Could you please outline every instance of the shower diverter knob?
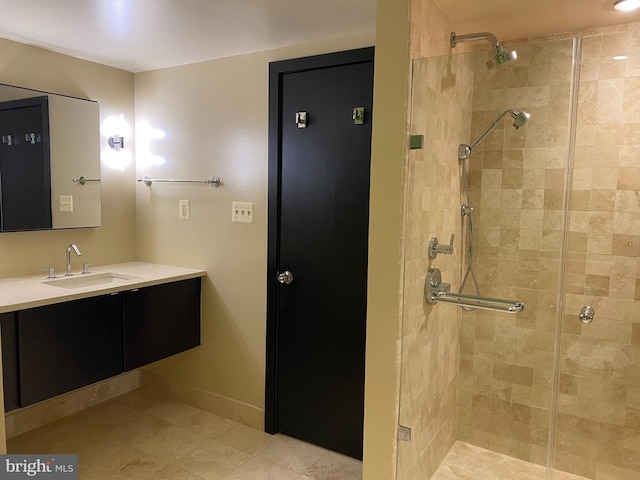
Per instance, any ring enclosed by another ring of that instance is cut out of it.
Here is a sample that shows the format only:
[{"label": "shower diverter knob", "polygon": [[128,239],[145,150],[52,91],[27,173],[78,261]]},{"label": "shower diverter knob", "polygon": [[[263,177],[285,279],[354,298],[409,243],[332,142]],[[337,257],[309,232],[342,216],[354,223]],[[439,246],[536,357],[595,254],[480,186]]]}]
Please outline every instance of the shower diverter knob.
[{"label": "shower diverter knob", "polygon": [[428,249],[429,258],[435,259],[439,253],[446,254],[453,254],[453,246],[455,234],[451,234],[450,241],[449,245],[443,245],[438,243],[437,237],[432,237],[429,244]]}]

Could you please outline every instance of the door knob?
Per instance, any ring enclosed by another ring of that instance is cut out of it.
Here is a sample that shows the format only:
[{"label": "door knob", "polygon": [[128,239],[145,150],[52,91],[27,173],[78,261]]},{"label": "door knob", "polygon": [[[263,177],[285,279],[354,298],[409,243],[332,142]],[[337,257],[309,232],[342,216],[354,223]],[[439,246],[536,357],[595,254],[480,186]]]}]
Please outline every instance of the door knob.
[{"label": "door knob", "polygon": [[280,284],[291,284],[293,281],[293,275],[290,271],[286,271],[282,273],[280,273],[277,277],[277,279]]}]

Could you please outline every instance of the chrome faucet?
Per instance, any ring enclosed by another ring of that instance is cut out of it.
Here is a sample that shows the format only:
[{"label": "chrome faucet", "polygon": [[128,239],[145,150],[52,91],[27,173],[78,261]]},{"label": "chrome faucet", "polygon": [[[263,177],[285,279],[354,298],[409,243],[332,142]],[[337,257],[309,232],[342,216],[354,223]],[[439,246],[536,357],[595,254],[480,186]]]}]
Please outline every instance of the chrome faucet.
[{"label": "chrome faucet", "polygon": [[78,248],[76,244],[70,244],[66,249],[66,264],[67,268],[65,276],[70,276],[72,275],[71,270],[71,251],[73,248],[73,251],[78,255],[76,256],[81,256],[81,253]]}]

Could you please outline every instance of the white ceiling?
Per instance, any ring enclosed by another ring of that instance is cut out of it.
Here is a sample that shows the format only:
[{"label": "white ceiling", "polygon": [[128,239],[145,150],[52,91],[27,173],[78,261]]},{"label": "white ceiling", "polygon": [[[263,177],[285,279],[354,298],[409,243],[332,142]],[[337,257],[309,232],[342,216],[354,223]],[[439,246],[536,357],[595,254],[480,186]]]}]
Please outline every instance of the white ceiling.
[{"label": "white ceiling", "polygon": [[375,32],[375,0],[65,0],[0,0],[0,36],[55,51],[136,72],[265,50],[313,41]]},{"label": "white ceiling", "polygon": [[[0,0],[0,36],[59,52],[136,72],[270,49],[307,42],[375,32],[375,0],[54,0]],[[626,14],[612,10],[613,0],[435,0],[458,25],[457,34],[490,31],[502,41],[603,25],[640,21],[640,13]]]}]

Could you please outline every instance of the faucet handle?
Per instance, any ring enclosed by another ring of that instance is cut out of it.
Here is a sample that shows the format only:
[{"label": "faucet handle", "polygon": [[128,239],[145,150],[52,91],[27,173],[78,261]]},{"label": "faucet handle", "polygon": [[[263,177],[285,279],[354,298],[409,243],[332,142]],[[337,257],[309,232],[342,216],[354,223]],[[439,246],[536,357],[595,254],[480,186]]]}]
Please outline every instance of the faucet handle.
[{"label": "faucet handle", "polygon": [[449,245],[443,245],[438,243],[437,237],[432,237],[429,243],[428,250],[429,258],[435,259],[439,253],[446,254],[453,254],[453,247],[455,236],[453,233],[451,236]]},{"label": "faucet handle", "polygon": [[88,274],[90,273],[89,268],[90,264],[88,263],[83,263],[82,270],[82,274]]},{"label": "faucet handle", "polygon": [[54,267],[44,267],[39,270],[48,271],[48,277],[46,278],[56,278],[55,275],[55,271]]}]

